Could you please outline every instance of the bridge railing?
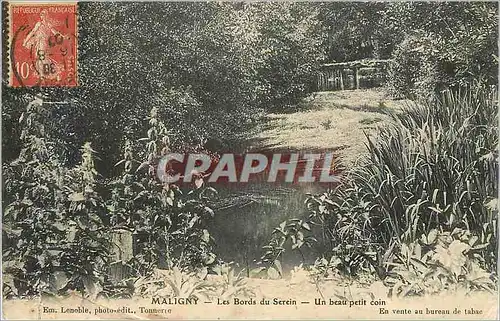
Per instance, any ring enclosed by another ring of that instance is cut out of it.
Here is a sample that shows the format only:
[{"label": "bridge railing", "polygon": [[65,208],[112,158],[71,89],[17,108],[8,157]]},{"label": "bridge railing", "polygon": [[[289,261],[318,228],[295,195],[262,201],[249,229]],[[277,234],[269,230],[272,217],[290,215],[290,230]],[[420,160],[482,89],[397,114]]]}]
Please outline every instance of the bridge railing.
[{"label": "bridge railing", "polygon": [[317,91],[326,91],[343,90],[378,87],[383,85],[387,78],[388,67],[391,61],[392,60],[359,60],[355,61],[323,64],[320,69],[317,79]]}]

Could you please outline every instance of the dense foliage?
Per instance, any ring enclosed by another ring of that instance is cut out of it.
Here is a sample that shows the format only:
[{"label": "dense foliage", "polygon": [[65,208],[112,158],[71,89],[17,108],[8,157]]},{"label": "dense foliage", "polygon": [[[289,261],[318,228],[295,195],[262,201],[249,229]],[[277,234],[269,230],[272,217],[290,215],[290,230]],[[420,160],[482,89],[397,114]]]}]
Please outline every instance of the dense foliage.
[{"label": "dense foliage", "polygon": [[53,139],[64,141],[66,162],[71,166],[78,162],[81,145],[90,140],[100,156],[95,165],[101,174],[110,178],[118,173],[111,164],[118,162],[124,135],[134,140],[140,138],[151,107],[156,107],[161,118],[170,129],[172,148],[203,147],[210,139],[219,139],[221,149],[233,149],[249,127],[267,110],[285,110],[313,91],[319,64],[323,62],[346,61],[368,58],[394,58],[388,83],[396,96],[426,96],[434,90],[479,81],[494,85],[497,77],[497,3],[458,3],[334,3],[168,3],[82,3],[79,7],[79,43],[80,87],[73,89],[11,89],[3,84],[3,137],[9,137],[9,144],[3,143],[4,158],[10,160],[18,156],[20,143],[17,139],[21,130],[17,121],[26,104],[41,90],[53,104],[50,112],[61,121],[53,122]]},{"label": "dense foliage", "polygon": [[498,49],[498,4],[494,2],[402,2],[346,3],[338,2],[325,4],[320,7],[320,18],[323,22],[327,36],[326,49],[329,61],[349,61],[368,58],[394,59],[389,77],[389,84],[396,97],[427,98],[442,89],[460,86],[478,81],[488,84],[497,83],[498,65],[497,57]]},{"label": "dense foliage", "polygon": [[155,166],[168,147],[165,125],[159,120],[156,108],[151,111],[149,119],[150,126],[146,138],[139,140],[145,143],[146,156],[143,162],[137,161],[137,154],[128,140],[124,150],[124,159],[116,165],[124,167],[123,174],[114,181],[103,180],[95,169],[94,158],[95,152],[89,143],[85,143],[81,152],[81,162],[72,168],[66,167],[59,159],[61,155],[45,129],[50,115],[42,99],[38,98],[28,105],[20,120],[25,126],[20,138],[23,144],[19,157],[4,166],[4,180],[3,257],[5,272],[6,295],[26,297],[43,293],[55,294],[63,290],[74,289],[93,296],[101,294],[110,277],[110,256],[120,250],[111,241],[112,235],[118,231],[128,231],[135,236],[134,257],[121,263],[132,268],[135,275],[150,275],[155,267],[183,269],[187,267],[207,266],[215,262],[216,258],[211,249],[212,241],[204,223],[213,216],[213,211],[205,204],[214,190],[200,186],[191,191],[164,184],[156,178]]},{"label": "dense foliage", "polygon": [[19,157],[12,162],[4,166],[4,194],[3,239],[4,245],[3,258],[5,270],[5,282],[12,294],[22,296],[38,294],[45,292],[56,293],[63,289],[71,288],[94,293],[104,279],[109,245],[108,229],[105,224],[107,217],[102,201],[96,190],[96,173],[93,160],[93,151],[88,143],[83,146],[81,163],[72,169],[65,168],[60,161],[57,145],[47,136],[47,111],[42,99],[38,98],[30,103],[19,121],[25,125],[20,138],[23,143]]},{"label": "dense foliage", "polygon": [[405,31],[404,38],[393,54],[394,61],[390,84],[396,94],[407,96],[425,98],[437,90],[448,88],[455,88],[476,82],[492,85],[497,83],[498,65],[497,57],[498,47],[498,3],[483,3],[437,3],[433,4],[419,3],[409,6],[405,4],[394,4],[392,9],[400,19],[394,19],[392,25],[396,30]]},{"label": "dense foliage", "polygon": [[331,2],[329,3],[322,3],[320,7],[320,19],[324,25],[325,32],[327,36],[326,48],[327,60],[340,62],[357,60],[369,58],[385,59],[390,58],[393,49],[396,42],[394,31],[389,28],[391,27],[387,22],[389,15],[388,11],[391,5],[383,2],[371,2],[367,3],[353,2]]}]

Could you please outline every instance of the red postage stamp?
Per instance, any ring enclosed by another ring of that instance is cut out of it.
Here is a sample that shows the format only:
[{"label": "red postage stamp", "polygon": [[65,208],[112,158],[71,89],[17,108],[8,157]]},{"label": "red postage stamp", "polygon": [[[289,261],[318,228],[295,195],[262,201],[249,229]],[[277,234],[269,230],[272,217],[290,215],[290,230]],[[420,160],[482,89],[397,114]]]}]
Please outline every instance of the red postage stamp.
[{"label": "red postage stamp", "polygon": [[11,87],[30,87],[34,86],[49,87],[78,87],[77,46],[78,40],[77,23],[77,3],[22,3],[9,3],[9,49],[10,65],[9,82]]}]

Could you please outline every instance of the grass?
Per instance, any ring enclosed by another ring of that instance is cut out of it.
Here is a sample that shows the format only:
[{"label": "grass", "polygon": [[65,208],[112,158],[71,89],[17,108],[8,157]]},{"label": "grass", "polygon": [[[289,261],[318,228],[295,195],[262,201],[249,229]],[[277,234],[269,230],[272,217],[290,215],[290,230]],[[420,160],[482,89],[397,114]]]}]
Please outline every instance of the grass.
[{"label": "grass", "polygon": [[320,148],[329,149],[344,147],[340,153],[343,163],[348,167],[354,165],[361,155],[367,155],[365,144],[366,140],[365,132],[372,135],[377,127],[373,126],[368,127],[364,125],[372,125],[382,126],[390,120],[388,113],[400,111],[409,101],[395,101],[390,99],[385,92],[380,89],[368,89],[366,90],[350,90],[334,92],[320,92],[314,94],[303,102],[303,110],[293,113],[271,114],[267,116],[268,123],[254,137],[258,144],[253,144],[253,149],[266,148],[316,149]]},{"label": "grass", "polygon": [[[369,144],[372,165],[359,175],[367,189],[378,189],[378,194],[389,206],[381,205],[386,212],[388,221],[393,224],[390,229],[407,233],[411,242],[416,238],[414,226],[417,214],[419,223],[427,231],[435,224],[450,228],[458,224],[472,231],[480,232],[485,225],[493,222],[491,210],[486,207],[485,203],[496,197],[498,192],[497,133],[497,107],[491,93],[462,92],[456,93],[447,92],[438,102],[420,107],[414,106],[403,113],[395,117],[395,125],[383,129],[378,140],[370,139]],[[412,203],[419,204],[412,207]],[[406,217],[402,219],[403,212]]]}]

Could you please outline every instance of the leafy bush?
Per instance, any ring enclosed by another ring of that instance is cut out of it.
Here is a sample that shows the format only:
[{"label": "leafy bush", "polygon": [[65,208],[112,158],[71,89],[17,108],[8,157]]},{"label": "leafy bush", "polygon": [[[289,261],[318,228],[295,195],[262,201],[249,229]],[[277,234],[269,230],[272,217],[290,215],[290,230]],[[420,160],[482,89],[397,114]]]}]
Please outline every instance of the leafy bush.
[{"label": "leafy bush", "polygon": [[76,289],[94,295],[98,293],[100,284],[104,278],[104,270],[108,245],[106,235],[107,230],[103,223],[103,203],[95,191],[95,172],[92,153],[89,143],[82,148],[82,163],[77,167],[70,170],[64,168],[58,158],[56,144],[52,143],[45,132],[46,108],[41,99],[36,99],[28,105],[27,110],[20,119],[25,126],[20,138],[23,144],[19,157],[11,163],[3,168],[7,170],[4,195],[3,238],[4,242],[3,257],[6,276],[4,281],[12,295],[24,297],[44,293],[55,293],[64,289]]},{"label": "leafy bush", "polygon": [[67,216],[70,220],[69,224],[70,232],[67,236],[70,245],[68,251],[61,256],[61,266],[78,267],[69,280],[70,288],[74,287],[94,297],[100,293],[106,276],[110,243],[108,218],[105,210],[104,201],[97,191],[97,172],[94,165],[94,153],[89,142],[82,147],[82,159],[81,164],[69,172],[65,196],[69,200]]},{"label": "leafy bush", "polygon": [[448,88],[456,88],[477,83],[488,85],[493,85],[497,83],[498,60],[497,56],[498,46],[497,42],[498,36],[498,5],[491,3],[394,3],[387,6],[386,19],[397,45],[392,54],[393,58],[393,63],[391,67],[389,84],[395,96],[426,98],[432,97],[435,92]]},{"label": "leafy bush", "polygon": [[251,273],[255,275],[264,275],[271,279],[277,279],[283,277],[283,271],[280,260],[279,260],[285,251],[287,246],[291,246],[291,250],[299,251],[304,261],[304,248],[311,248],[317,241],[311,233],[311,224],[315,223],[310,219],[300,219],[294,218],[289,220],[281,222],[281,224],[273,230],[271,237],[267,245],[263,246],[265,252],[260,261],[259,264],[264,264],[264,266],[252,270]]},{"label": "leafy bush", "polygon": [[326,43],[326,49],[328,57],[327,62],[337,62],[352,61],[370,58],[386,59],[390,57],[394,44],[394,31],[386,20],[386,15],[389,5],[383,2],[369,2],[365,3],[353,2],[325,2],[318,5],[320,13],[319,17],[324,26],[324,32],[328,35]]},{"label": "leafy bush", "polygon": [[426,99],[435,94],[435,92],[445,84],[444,73],[439,67],[443,59],[443,55],[439,52],[437,40],[434,35],[420,33],[410,36],[397,46],[393,54],[393,60],[389,68],[389,88],[395,96],[403,98],[422,98]]},{"label": "leafy bush", "polygon": [[316,267],[321,268],[325,271],[332,268],[337,269],[350,275],[356,275],[364,261],[362,254],[372,251],[375,244],[372,236],[373,230],[370,229],[368,214],[370,204],[366,202],[360,201],[353,197],[340,200],[343,197],[355,192],[354,189],[347,188],[342,194],[337,194],[335,199],[328,192],[318,196],[312,195],[307,199],[306,203],[311,216],[316,219],[317,223],[321,228],[321,238],[320,239],[324,249],[323,257],[317,261]]},{"label": "leafy bush", "polygon": [[[65,161],[70,168],[78,163],[79,148],[87,141],[91,141],[100,159],[96,161],[96,168],[106,179],[119,175],[119,169],[113,165],[121,159],[122,137],[127,137],[134,142],[142,137],[151,107],[157,108],[159,117],[171,131],[170,149],[181,150],[186,146],[203,146],[207,140],[216,139],[232,144],[246,138],[247,129],[260,119],[263,110],[274,108],[283,109],[309,94],[315,81],[315,71],[322,55],[320,25],[313,7],[308,4],[294,3],[151,3],[82,3],[79,7],[80,18],[79,25],[79,62],[82,66],[79,88],[10,88],[3,81],[3,137],[4,159],[10,161],[16,158],[19,151],[16,142],[21,130],[17,120],[26,103],[38,93],[44,93],[52,104],[54,126],[49,128],[52,140],[64,143],[68,157]],[[104,35],[102,26],[109,27]]]},{"label": "leafy bush", "polygon": [[484,262],[483,258],[479,253],[488,243],[482,244],[478,237],[463,229],[456,228],[451,232],[439,232],[435,229],[429,231],[427,235],[422,235],[420,239],[408,245],[402,244],[394,262],[388,263],[392,267],[388,281],[391,286],[393,295],[404,296],[435,294],[448,290],[462,289],[467,293],[483,290],[494,292],[496,284],[494,275],[485,271],[481,266]]},{"label": "leafy bush", "polygon": [[93,297],[102,293],[110,278],[108,265],[113,249],[110,238],[114,229],[129,229],[136,237],[135,257],[128,263],[141,275],[150,275],[155,267],[168,268],[200,267],[214,264],[216,257],[212,250],[213,241],[205,225],[205,221],[213,217],[213,212],[206,204],[213,189],[198,185],[196,189],[183,191],[177,186],[165,184],[158,180],[155,169],[161,156],[167,152],[169,140],[165,125],[159,120],[157,110],[153,108],[149,120],[148,137],[137,143],[145,142],[146,153],[138,153],[146,162],[137,162],[132,141],[126,140],[124,151],[124,160],[117,163],[125,165],[122,176],[110,182],[100,178],[94,164],[94,151],[88,142],[81,148],[81,163],[71,169],[62,165],[56,144],[50,141],[45,130],[45,122],[48,118],[43,100],[35,99],[28,107],[21,120],[25,126],[20,138],[23,144],[19,158],[4,166],[6,174],[4,196],[3,256],[6,288],[4,295],[22,297],[46,293],[57,294],[73,288]]},{"label": "leafy bush", "polygon": [[256,96],[258,106],[268,110],[286,110],[313,91],[320,62],[324,59],[322,46],[324,39],[321,23],[318,19],[318,7],[309,4],[299,3],[259,3],[244,5],[244,9],[237,13],[243,24],[238,27],[254,37],[242,34],[236,39],[244,43],[245,55],[250,55],[248,69],[255,70],[257,79]]},{"label": "leafy bush", "polygon": [[126,139],[124,159],[116,165],[124,165],[124,170],[122,176],[111,183],[112,195],[108,203],[108,209],[111,215],[111,221],[114,227],[123,227],[133,230],[137,235],[137,254],[134,259],[136,269],[145,273],[150,273],[154,267],[166,268],[170,269],[176,266],[181,268],[206,266],[215,262],[215,254],[211,252],[212,240],[204,222],[213,217],[213,211],[206,205],[209,193],[215,190],[200,186],[186,194],[178,186],[165,184],[157,179],[156,170],[160,158],[169,151],[169,133],[165,125],[160,119],[157,109],[153,108],[150,114],[149,121],[150,127],[145,138],[141,139],[145,146],[139,150],[145,150],[146,154],[141,157],[146,160],[135,167],[134,162],[134,155],[132,143]]}]

